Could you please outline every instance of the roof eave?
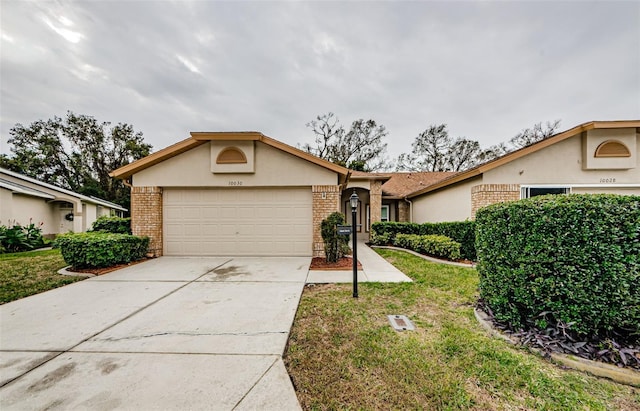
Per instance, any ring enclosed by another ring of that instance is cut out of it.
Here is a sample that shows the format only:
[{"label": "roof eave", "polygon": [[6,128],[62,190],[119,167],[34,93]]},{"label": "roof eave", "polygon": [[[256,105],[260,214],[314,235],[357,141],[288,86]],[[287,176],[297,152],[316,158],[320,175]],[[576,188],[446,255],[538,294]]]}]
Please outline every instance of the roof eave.
[{"label": "roof eave", "polygon": [[207,141],[201,140],[197,140],[190,137],[186,139],[160,150],[157,152],[112,171],[109,175],[114,178],[125,179],[142,170],[157,164],[165,160],[183,153],[189,150],[205,143]]},{"label": "roof eave", "polygon": [[348,174],[348,169],[325,160],[269,137],[259,132],[251,131],[247,132],[191,132],[191,137],[134,162],[112,171],[109,175],[115,178],[125,179],[136,173],[189,150],[210,141],[258,141],[330,170],[339,174],[345,179]]}]

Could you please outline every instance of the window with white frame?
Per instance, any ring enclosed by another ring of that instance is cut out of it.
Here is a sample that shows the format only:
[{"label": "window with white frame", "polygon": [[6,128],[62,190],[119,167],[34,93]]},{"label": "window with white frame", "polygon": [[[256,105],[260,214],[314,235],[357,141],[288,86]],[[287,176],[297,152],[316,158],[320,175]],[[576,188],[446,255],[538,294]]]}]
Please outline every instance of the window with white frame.
[{"label": "window with white frame", "polygon": [[381,221],[383,222],[387,222],[390,220],[389,217],[389,205],[382,205],[381,212]]},{"label": "window with white frame", "polygon": [[564,186],[521,186],[521,199],[529,198],[537,196],[553,194],[557,195],[560,194],[570,194],[571,190],[570,187]]}]

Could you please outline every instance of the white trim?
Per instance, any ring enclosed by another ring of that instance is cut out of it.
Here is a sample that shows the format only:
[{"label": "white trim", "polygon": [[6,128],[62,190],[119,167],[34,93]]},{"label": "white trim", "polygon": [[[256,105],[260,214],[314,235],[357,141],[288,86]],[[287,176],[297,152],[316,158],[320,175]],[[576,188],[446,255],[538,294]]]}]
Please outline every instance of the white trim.
[{"label": "white trim", "polygon": [[525,196],[530,188],[559,188],[569,189],[567,194],[571,194],[574,188],[640,188],[640,184],[634,183],[598,183],[588,184],[590,183],[568,184],[559,183],[557,184],[520,184],[520,199],[531,198],[526,196]]},{"label": "white trim", "polygon": [[127,209],[115,204],[102,199],[99,199],[85,196],[81,194],[37,180],[19,173],[13,172],[4,168],[0,168],[0,173],[6,174],[13,177],[50,189],[61,193],[66,194],[79,199],[90,203],[95,204],[103,205],[111,209],[114,209],[122,211],[127,211]]},{"label": "white trim", "polygon": [[608,188],[606,187],[615,188],[640,188],[640,184],[634,183],[610,183],[612,184],[605,183],[583,184],[585,183],[577,184],[570,184],[559,183],[557,184],[521,184],[520,187],[535,188],[591,188],[589,187],[598,188]]},{"label": "white trim", "polygon": [[6,189],[15,193],[37,197],[45,199],[55,199],[55,196],[26,187],[22,186],[15,185],[9,182],[0,181],[0,187]]},{"label": "white trim", "polygon": [[568,191],[563,194],[571,194],[572,190],[572,186],[567,185],[556,184],[558,185],[520,185],[520,199],[526,199],[531,198],[530,189],[546,189],[544,188],[553,189],[563,189]]},{"label": "white trim", "polygon": [[366,204],[366,221],[366,232],[370,232],[370,204]]},{"label": "white trim", "polygon": [[381,208],[381,221],[383,221],[382,218],[382,209],[383,211],[386,207],[387,213],[386,222],[389,222],[390,220],[390,209],[389,205],[382,205]]}]

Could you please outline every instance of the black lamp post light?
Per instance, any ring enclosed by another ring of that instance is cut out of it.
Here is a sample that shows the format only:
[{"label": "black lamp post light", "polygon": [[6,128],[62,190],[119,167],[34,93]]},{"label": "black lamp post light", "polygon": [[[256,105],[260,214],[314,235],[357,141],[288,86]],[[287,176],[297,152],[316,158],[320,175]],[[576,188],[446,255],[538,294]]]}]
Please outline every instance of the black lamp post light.
[{"label": "black lamp post light", "polygon": [[357,194],[355,189],[350,197],[350,201],[352,213],[352,229],[353,267],[353,298],[358,298],[357,271],[357,228],[356,217],[359,198]]}]

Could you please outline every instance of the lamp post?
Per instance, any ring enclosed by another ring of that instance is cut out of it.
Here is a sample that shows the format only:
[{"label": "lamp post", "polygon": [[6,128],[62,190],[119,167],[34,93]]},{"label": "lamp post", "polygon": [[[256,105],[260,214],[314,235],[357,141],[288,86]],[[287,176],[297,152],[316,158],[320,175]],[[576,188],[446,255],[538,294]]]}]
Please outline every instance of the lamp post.
[{"label": "lamp post", "polygon": [[356,216],[359,199],[355,189],[350,197],[350,201],[352,213],[352,229],[353,267],[353,298],[358,298],[357,273],[357,231]]}]

